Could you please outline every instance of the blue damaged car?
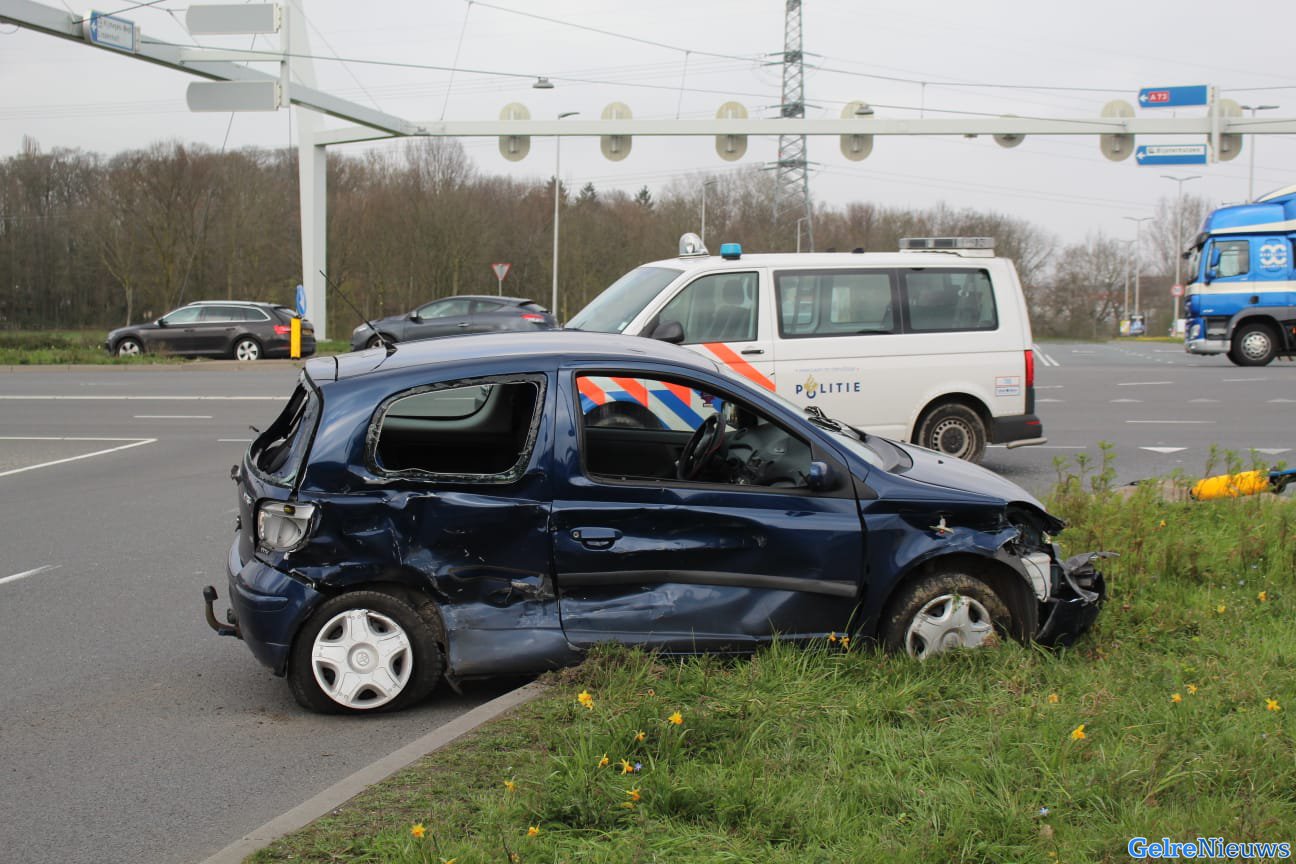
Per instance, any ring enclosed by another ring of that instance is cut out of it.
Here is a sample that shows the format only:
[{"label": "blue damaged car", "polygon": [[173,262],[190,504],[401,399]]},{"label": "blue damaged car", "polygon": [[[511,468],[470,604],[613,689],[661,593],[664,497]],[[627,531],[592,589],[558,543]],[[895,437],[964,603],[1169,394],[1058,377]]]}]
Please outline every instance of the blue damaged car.
[{"label": "blue damaged car", "polygon": [[849,632],[916,657],[1008,639],[1066,645],[1089,628],[1106,593],[1094,554],[1061,560],[1051,539],[1064,525],[1017,485],[971,463],[857,431],[813,409],[809,414],[692,351],[649,339],[567,331],[453,337],[310,360],[279,418],[258,437],[233,472],[238,498],[237,532],[228,555],[229,607],[223,622],[214,614],[215,588],[204,588],[207,622],[220,633],[241,637],[260,661],[287,678],[296,700],[313,711],[359,713],[399,709],[426,698],[440,681],[538,672],[577,662],[593,644],[616,642],[672,653],[751,651],[773,640],[809,641]]}]

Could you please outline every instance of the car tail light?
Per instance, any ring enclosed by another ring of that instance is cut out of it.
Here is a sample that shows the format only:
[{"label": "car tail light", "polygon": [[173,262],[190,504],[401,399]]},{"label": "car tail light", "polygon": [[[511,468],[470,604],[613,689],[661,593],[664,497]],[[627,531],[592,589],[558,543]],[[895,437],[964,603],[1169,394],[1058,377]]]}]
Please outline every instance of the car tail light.
[{"label": "car tail light", "polygon": [[289,552],[300,548],[308,538],[316,508],[314,504],[297,504],[273,501],[265,501],[259,505],[256,516],[256,529],[258,545],[274,551]]},{"label": "car tail light", "polygon": [[276,324],[273,328],[275,334],[279,336],[285,336],[290,335],[291,329],[289,325]]},{"label": "car tail light", "polygon": [[1035,381],[1035,361],[1032,349],[1025,349],[1025,384],[1026,388],[1033,388]]},{"label": "car tail light", "polygon": [[545,320],[545,316],[533,313],[523,313],[521,317],[527,321],[535,323],[543,323]]}]

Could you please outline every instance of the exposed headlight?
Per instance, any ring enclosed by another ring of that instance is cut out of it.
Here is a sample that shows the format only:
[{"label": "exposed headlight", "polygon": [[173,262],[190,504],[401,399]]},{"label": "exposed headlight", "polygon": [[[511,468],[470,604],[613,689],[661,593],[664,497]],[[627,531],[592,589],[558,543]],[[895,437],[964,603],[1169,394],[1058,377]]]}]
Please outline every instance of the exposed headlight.
[{"label": "exposed headlight", "polygon": [[1200,338],[1201,334],[1201,325],[1194,323],[1189,329],[1188,333],[1189,339],[1195,340]]},{"label": "exposed headlight", "polygon": [[284,502],[267,501],[261,503],[257,510],[256,521],[256,530],[258,545],[271,550],[281,552],[289,552],[300,548],[309,537],[312,521],[316,508],[314,504],[296,504]]}]

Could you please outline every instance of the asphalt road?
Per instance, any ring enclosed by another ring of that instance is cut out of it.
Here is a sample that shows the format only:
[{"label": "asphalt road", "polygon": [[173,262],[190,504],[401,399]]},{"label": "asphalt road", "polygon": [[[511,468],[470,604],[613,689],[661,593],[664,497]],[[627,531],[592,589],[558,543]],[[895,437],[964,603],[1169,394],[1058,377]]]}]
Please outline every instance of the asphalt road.
[{"label": "asphalt road", "polygon": [[[223,568],[234,519],[234,489],[227,476],[253,434],[248,427],[268,424],[293,386],[298,370],[289,362],[267,361],[255,364],[200,363],[179,367],[0,369],[0,851],[4,862],[179,862],[200,860],[326,787],[510,686],[474,687],[462,698],[444,689],[417,710],[379,718],[323,718],[299,710],[284,685],[256,663],[241,642],[215,636],[201,620],[200,587],[225,584]],[[1296,363],[1241,370],[1221,358],[1190,358],[1175,345],[1144,343],[1074,344],[1043,344],[1037,359],[1038,409],[1050,443],[1043,447],[989,450],[985,464],[1042,496],[1058,477],[1053,460],[1099,455],[1098,441],[1114,444],[1119,483],[1180,471],[1192,477],[1206,472],[1211,445],[1288,462],[1296,445]]]}]

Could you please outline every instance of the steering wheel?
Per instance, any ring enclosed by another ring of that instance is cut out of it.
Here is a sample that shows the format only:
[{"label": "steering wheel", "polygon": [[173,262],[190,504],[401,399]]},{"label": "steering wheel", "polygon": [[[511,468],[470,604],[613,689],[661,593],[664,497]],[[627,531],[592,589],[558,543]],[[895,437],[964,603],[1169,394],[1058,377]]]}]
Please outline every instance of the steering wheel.
[{"label": "steering wheel", "polygon": [[725,441],[726,427],[719,414],[712,414],[694,432],[682,451],[677,466],[677,478],[683,480],[692,480],[712,457],[722,449]]}]

